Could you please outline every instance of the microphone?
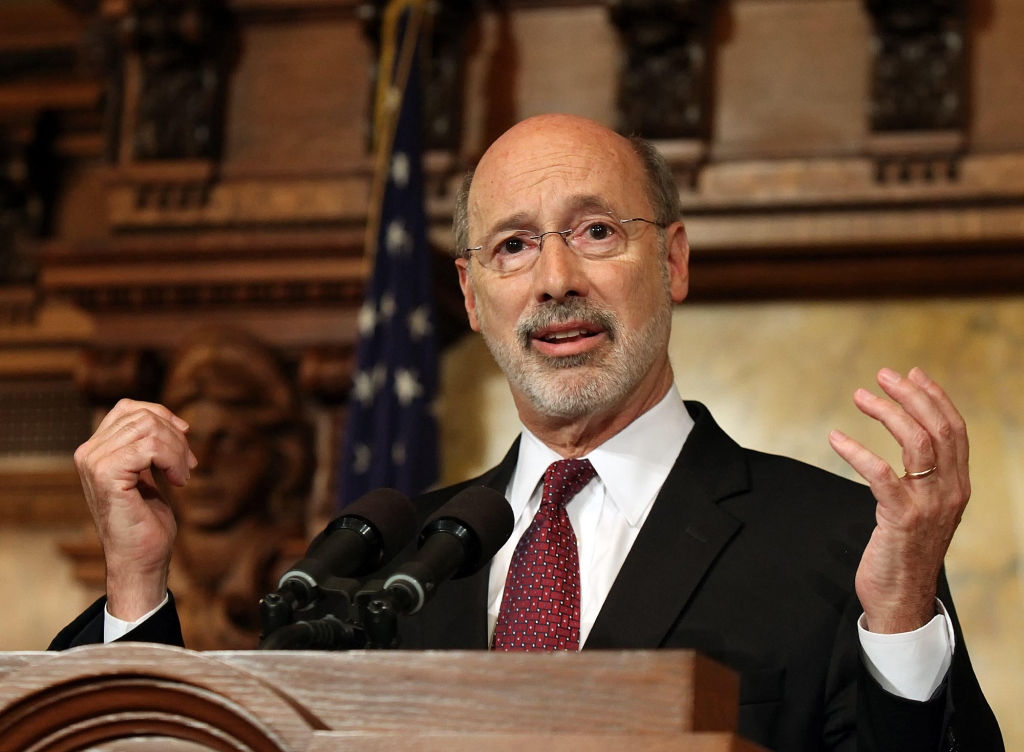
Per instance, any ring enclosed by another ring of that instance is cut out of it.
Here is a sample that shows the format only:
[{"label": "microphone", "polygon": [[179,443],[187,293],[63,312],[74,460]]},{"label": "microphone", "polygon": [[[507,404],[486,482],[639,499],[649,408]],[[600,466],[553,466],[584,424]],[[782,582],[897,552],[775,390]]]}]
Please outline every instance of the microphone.
[{"label": "microphone", "polygon": [[278,584],[278,593],[291,602],[291,611],[302,609],[316,599],[319,587],[329,578],[342,578],[369,574],[382,567],[407,545],[415,533],[416,519],[415,507],[406,495],[393,489],[385,488],[371,491],[346,508],[344,514],[335,519],[313,541],[307,549],[306,556],[283,575]]},{"label": "microphone", "polygon": [[472,486],[458,493],[427,521],[419,536],[418,551],[411,559],[400,566],[384,583],[384,591],[392,597],[397,613],[407,615],[415,614],[430,600],[442,582],[472,575],[491,559],[509,538],[514,527],[514,516],[508,502],[500,493],[484,486]]}]

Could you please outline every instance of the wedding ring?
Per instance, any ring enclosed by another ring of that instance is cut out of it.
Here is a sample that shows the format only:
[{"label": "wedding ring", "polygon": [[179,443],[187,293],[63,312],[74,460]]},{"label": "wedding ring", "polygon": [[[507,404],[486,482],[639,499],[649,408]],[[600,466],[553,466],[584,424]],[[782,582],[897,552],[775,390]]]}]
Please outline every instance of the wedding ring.
[{"label": "wedding ring", "polygon": [[932,467],[926,470],[918,472],[910,472],[905,469],[905,478],[917,479],[924,478],[934,473],[937,469],[937,465],[933,465]]}]

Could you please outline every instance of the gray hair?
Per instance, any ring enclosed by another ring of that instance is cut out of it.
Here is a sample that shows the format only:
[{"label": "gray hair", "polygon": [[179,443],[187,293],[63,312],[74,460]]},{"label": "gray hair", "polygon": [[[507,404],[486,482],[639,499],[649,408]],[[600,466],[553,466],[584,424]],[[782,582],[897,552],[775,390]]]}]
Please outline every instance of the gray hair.
[{"label": "gray hair", "polygon": [[[678,188],[671,167],[665,158],[652,143],[638,136],[633,135],[628,138],[629,144],[643,165],[645,174],[648,197],[654,211],[654,220],[661,229],[681,219],[682,210]],[[459,255],[463,249],[469,247],[469,233],[468,200],[474,172],[471,168],[464,176],[456,195],[453,216],[453,234],[455,243],[454,254]]]}]

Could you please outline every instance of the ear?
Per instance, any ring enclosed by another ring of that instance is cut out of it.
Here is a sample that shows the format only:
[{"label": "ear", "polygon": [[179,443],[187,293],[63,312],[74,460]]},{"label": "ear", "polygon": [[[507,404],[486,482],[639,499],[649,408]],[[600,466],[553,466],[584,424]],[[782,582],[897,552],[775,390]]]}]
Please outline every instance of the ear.
[{"label": "ear", "polygon": [[688,296],[689,277],[688,273],[689,253],[689,246],[685,228],[682,222],[675,222],[666,229],[667,256],[666,261],[669,269],[671,297],[674,303],[681,303]]},{"label": "ear", "polygon": [[469,265],[472,260],[465,258],[457,258],[455,262],[458,272],[460,285],[464,298],[464,304],[467,312],[470,325],[473,331],[480,332],[480,327],[476,312],[476,300],[472,280],[470,274]]}]

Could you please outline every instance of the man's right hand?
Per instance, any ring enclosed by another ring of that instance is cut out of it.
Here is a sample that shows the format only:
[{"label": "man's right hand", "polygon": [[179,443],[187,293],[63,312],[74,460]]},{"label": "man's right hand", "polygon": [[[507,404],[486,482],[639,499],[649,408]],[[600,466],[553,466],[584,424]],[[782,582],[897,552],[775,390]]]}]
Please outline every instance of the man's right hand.
[{"label": "man's right hand", "polygon": [[175,486],[184,486],[197,462],[186,440],[188,424],[161,405],[123,399],[107,414],[92,437],[75,451],[75,461],[103,549],[106,565],[107,610],[112,616],[125,621],[135,621],[158,606],[164,600],[176,524],[171,508],[159,491],[153,477],[153,467],[163,472],[168,482]]}]

